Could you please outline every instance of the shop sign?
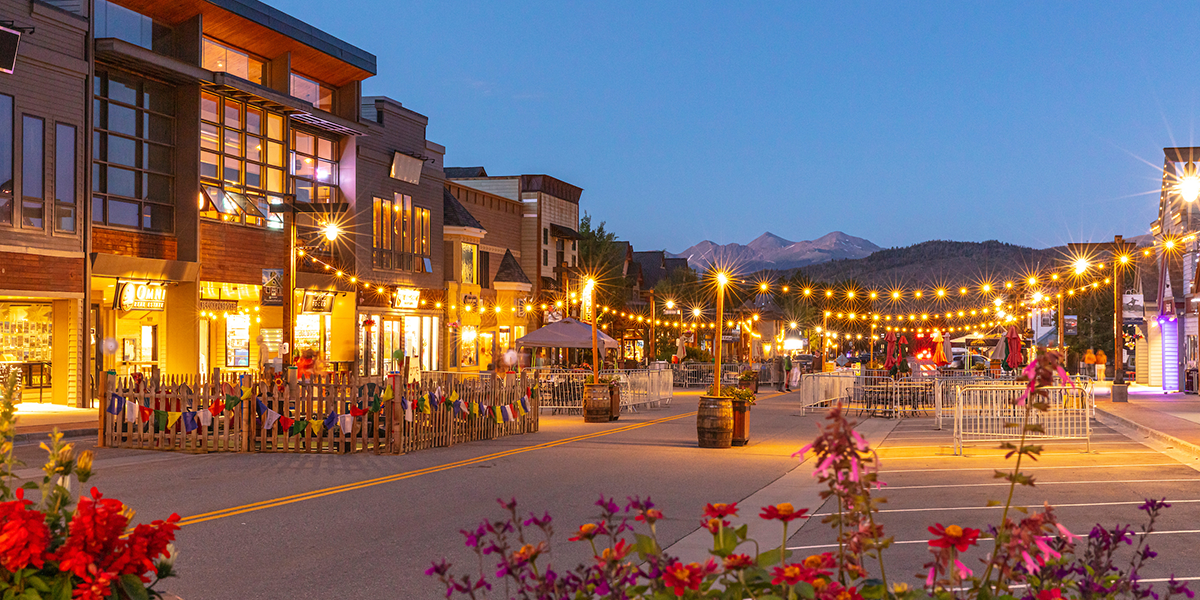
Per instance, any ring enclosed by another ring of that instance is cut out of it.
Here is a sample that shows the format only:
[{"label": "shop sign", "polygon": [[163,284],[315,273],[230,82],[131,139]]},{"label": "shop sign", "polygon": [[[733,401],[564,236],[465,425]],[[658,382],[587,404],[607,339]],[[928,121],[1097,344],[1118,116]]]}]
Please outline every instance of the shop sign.
[{"label": "shop sign", "polygon": [[397,288],[393,298],[393,308],[402,309],[414,309],[419,307],[420,297],[420,290],[413,288]]},{"label": "shop sign", "polygon": [[470,293],[463,295],[462,302],[463,305],[468,305],[474,307],[478,305],[479,300],[477,295]]},{"label": "shop sign", "polygon": [[238,309],[238,302],[234,300],[223,300],[201,299],[198,306],[199,310],[212,312],[216,313],[221,312],[236,312]]},{"label": "shop sign", "polygon": [[266,306],[283,306],[284,302],[285,294],[283,282],[285,273],[284,269],[262,269],[261,305]]},{"label": "shop sign", "polygon": [[166,288],[161,285],[155,285],[144,283],[123,282],[118,284],[114,301],[114,308],[122,311],[138,310],[161,311],[165,309],[165,298]]},{"label": "shop sign", "polygon": [[302,312],[311,313],[331,313],[333,309],[335,293],[306,291],[303,302],[302,308]]}]

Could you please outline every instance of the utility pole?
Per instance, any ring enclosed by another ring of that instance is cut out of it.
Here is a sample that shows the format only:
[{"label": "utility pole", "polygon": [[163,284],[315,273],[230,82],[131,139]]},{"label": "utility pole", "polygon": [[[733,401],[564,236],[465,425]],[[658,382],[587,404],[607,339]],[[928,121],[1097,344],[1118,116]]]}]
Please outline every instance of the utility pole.
[{"label": "utility pole", "polygon": [[655,321],[657,317],[654,289],[650,289],[648,293],[649,294],[650,314],[649,328],[650,334],[649,353],[647,359],[647,367],[652,361],[657,360],[657,342]]},{"label": "utility pole", "polygon": [[1122,301],[1123,289],[1123,280],[1121,270],[1121,259],[1125,254],[1122,236],[1116,235],[1114,239],[1114,252],[1112,258],[1112,283],[1114,302],[1114,385],[1125,384],[1124,372],[1123,347],[1123,305]]}]

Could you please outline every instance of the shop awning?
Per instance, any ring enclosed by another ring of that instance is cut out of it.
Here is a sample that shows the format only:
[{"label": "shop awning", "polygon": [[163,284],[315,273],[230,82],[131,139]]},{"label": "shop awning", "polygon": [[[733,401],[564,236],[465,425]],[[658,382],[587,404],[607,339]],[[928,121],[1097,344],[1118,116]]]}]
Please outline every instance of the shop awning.
[{"label": "shop awning", "polygon": [[[523,337],[516,340],[517,346],[559,348],[592,348],[592,329],[591,325],[572,318],[566,318],[536,330]],[[615,350],[619,348],[619,342],[601,331],[596,332],[598,347]]]}]

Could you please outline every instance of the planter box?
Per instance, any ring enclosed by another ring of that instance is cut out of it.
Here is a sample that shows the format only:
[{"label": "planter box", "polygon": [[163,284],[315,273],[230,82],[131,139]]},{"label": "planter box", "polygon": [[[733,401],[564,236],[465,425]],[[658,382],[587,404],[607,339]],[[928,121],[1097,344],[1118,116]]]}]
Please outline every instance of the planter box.
[{"label": "planter box", "polygon": [[749,427],[748,414],[751,408],[750,401],[744,400],[732,399],[733,422],[733,426],[731,442],[732,446],[743,446],[747,444],[749,439]]},{"label": "planter box", "polygon": [[584,384],[584,423],[605,423],[612,421],[612,403],[611,392],[609,384]]}]

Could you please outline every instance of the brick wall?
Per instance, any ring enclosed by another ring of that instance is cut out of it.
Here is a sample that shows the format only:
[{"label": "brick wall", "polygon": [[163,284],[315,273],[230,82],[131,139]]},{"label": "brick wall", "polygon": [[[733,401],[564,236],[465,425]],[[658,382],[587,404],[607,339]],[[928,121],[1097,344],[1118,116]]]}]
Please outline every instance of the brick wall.
[{"label": "brick wall", "polygon": [[169,260],[177,260],[177,240],[172,236],[146,234],[130,231],[93,227],[92,242],[92,251],[100,253],[147,258]]},{"label": "brick wall", "polygon": [[262,268],[286,268],[288,259],[288,235],[286,231],[262,229],[205,221],[200,222],[200,277],[202,281],[237,283],[260,285],[262,281]]},{"label": "brick wall", "polygon": [[11,290],[47,291],[83,293],[84,289],[83,280],[85,263],[83,258],[66,258],[33,254],[0,252],[0,287]]}]

